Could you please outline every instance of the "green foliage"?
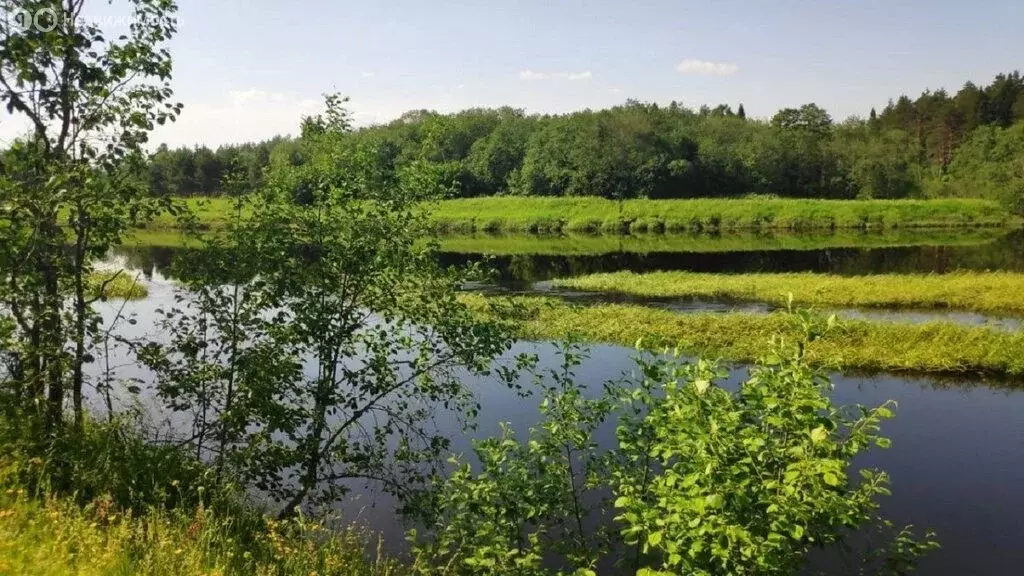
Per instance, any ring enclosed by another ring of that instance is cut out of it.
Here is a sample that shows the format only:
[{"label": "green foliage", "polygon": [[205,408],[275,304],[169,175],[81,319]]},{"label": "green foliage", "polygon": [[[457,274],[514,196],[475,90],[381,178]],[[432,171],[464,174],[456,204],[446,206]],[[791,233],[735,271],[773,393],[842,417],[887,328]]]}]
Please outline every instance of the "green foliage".
[{"label": "green foliage", "polygon": [[[738,197],[754,194],[821,199],[885,198],[919,198],[935,187],[931,182],[949,166],[956,152],[980,128],[1005,128],[1024,118],[1024,85],[1018,72],[997,75],[990,85],[980,88],[969,83],[953,97],[942,91],[927,91],[914,101],[904,95],[878,113],[873,108],[867,121],[855,117],[837,124],[824,109],[812,103],[779,111],[770,121],[748,119],[742,105],[736,114],[728,104],[692,111],[674,102],[667,106],[630,101],[606,110],[540,116],[507,107],[495,109],[471,109],[452,114],[412,110],[391,123],[354,130],[338,147],[372,145],[381,151],[383,161],[392,172],[417,161],[430,162],[459,198],[511,194],[531,196],[596,196],[608,199],[653,198]],[[299,141],[277,138],[267,142],[210,150],[204,148],[158,151],[151,164],[150,183],[155,194],[184,196],[221,194],[215,176],[235,162],[245,165],[251,188],[261,184],[260,168],[281,163],[300,164],[305,160]],[[946,190],[964,198],[978,196],[968,185]],[[1001,181],[983,181],[998,189]]]},{"label": "green foliage", "polygon": [[0,101],[9,113],[27,122],[31,130],[0,155],[0,288],[0,316],[14,319],[17,329],[2,345],[12,364],[11,401],[34,411],[24,413],[39,434],[58,435],[63,431],[65,400],[71,398],[78,428],[84,423],[83,395],[86,368],[105,333],[92,305],[107,294],[96,294],[92,265],[132,227],[145,222],[168,204],[149,197],[139,176],[144,164],[143,147],[153,126],[175,120],[181,107],[170,101],[171,58],[165,46],[176,31],[175,4],[170,0],[132,0],[127,3],[133,23],[121,35],[110,35],[80,16],[85,1],[4,0],[0,3],[3,13],[52,11],[58,24],[49,31],[36,27],[0,26]]},{"label": "green foliage", "polygon": [[[859,562],[858,573],[905,574],[913,570],[914,560],[937,546],[931,535],[917,541],[909,527],[898,531],[878,515],[878,497],[889,494],[885,472],[865,469],[851,477],[850,461],[870,447],[888,448],[890,440],[879,435],[881,420],[894,416],[893,402],[874,408],[834,406],[828,398],[830,383],[804,361],[805,344],[818,339],[833,326],[801,311],[789,319],[798,330],[797,347],[776,340],[773,351],[735,392],[716,384],[725,375],[714,362],[684,363],[675,355],[655,354],[637,357],[637,375],[607,386],[605,395],[588,399],[585,386],[575,382],[571,368],[580,360],[574,347],[565,352],[562,371],[552,371],[550,384],[540,384],[542,420],[522,443],[506,427],[501,437],[475,443],[478,466],[464,463],[436,489],[438,516],[425,533],[412,532],[418,567],[423,574],[523,575],[594,574],[616,561],[625,574],[795,574],[804,569],[813,550],[841,547]],[[591,440],[600,424],[618,417],[618,447],[603,451]],[[875,530],[888,540],[880,548],[854,550],[849,539]],[[609,506],[617,511],[612,521],[596,513]]]},{"label": "green foliage", "polygon": [[876,471],[862,470],[863,482],[854,482],[846,476],[849,461],[870,445],[888,446],[888,440],[877,435],[881,417],[892,417],[891,405],[861,411],[851,419],[827,399],[828,382],[788,352],[767,359],[734,394],[714,384],[720,375],[714,365],[705,362],[683,367],[666,360],[643,366],[644,373],[662,383],[663,398],[653,406],[643,424],[652,431],[652,441],[642,449],[656,462],[657,472],[644,490],[637,490],[637,478],[631,467],[616,483],[616,505],[627,543],[642,543],[644,552],[659,552],[661,569],[684,574],[798,574],[812,549],[834,545],[856,529],[874,522],[875,496],[888,495],[886,475]]},{"label": "green foliage", "polygon": [[420,569],[429,575],[443,565],[456,574],[548,574],[543,565],[554,554],[583,575],[595,569],[611,537],[603,528],[593,529],[594,524],[601,521],[604,503],[584,496],[600,487],[606,462],[598,455],[595,432],[615,408],[611,398],[588,399],[583,388],[576,382],[574,370],[586,356],[574,344],[564,347],[562,368],[534,376],[534,388],[541,393],[541,422],[530,430],[527,442],[520,443],[506,424],[502,436],[473,443],[480,470],[454,459],[457,469],[443,481],[434,497],[434,514],[428,540],[420,540],[416,530],[410,534]]},{"label": "green foliage", "polygon": [[942,182],[939,194],[952,195],[970,194],[998,201],[1019,214],[1024,214],[1024,122],[1019,122],[1007,128],[986,126],[978,128],[957,151]]},{"label": "green foliage", "polygon": [[199,456],[212,458],[217,469],[233,473],[282,502],[281,515],[293,515],[300,506],[330,505],[346,494],[354,482],[371,481],[402,497],[412,497],[447,449],[448,440],[434,429],[429,415],[440,406],[472,417],[476,403],[456,371],[487,372],[493,359],[510,345],[512,329],[505,319],[483,320],[455,297],[471,271],[447,271],[438,266],[433,243],[425,242],[427,206],[439,193],[434,166],[415,162],[394,173],[384,168],[378,147],[337,145],[346,137],[347,117],[341,97],[327,96],[327,112],[304,122],[301,163],[276,165],[265,174],[265,187],[252,196],[236,198],[224,234],[206,237],[211,249],[184,263],[190,296],[164,314],[170,342],[151,342],[142,349],[141,360],[156,372],[156,391],[170,408],[191,417],[193,432],[185,441]]},{"label": "green foliage", "polygon": [[65,435],[52,442],[26,435],[16,412],[6,412],[0,419],[0,447],[5,457],[0,473],[0,480],[8,487],[20,488],[33,496],[48,495],[72,499],[83,505],[97,498],[105,498],[118,507],[141,511],[153,506],[168,509],[225,503],[233,495],[229,486],[217,486],[207,468],[175,446],[150,444],[140,435],[138,422],[124,416],[104,422],[88,420],[79,434]]}]

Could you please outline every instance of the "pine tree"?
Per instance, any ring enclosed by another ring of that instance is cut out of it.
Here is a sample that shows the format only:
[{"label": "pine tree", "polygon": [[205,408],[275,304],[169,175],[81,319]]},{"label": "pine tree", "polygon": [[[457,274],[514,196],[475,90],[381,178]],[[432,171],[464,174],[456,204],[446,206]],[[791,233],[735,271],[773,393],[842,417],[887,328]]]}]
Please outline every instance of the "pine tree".
[{"label": "pine tree", "polygon": [[738,117],[742,119],[746,119],[746,115],[744,107],[742,103],[740,103],[738,108],[737,115]]}]

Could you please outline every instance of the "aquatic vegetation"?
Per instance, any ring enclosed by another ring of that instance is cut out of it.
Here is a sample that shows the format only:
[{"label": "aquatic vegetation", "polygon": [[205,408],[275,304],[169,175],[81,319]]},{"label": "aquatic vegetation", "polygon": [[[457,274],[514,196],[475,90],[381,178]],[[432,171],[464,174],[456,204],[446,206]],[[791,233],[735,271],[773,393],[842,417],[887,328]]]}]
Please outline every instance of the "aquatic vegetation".
[{"label": "aquatic vegetation", "polygon": [[[637,305],[609,304],[574,306],[553,298],[535,297],[518,297],[510,300],[522,308],[521,333],[524,338],[540,340],[559,340],[572,335],[588,342],[631,346],[640,340],[652,346],[676,347],[688,354],[741,362],[752,362],[763,355],[764,343],[777,336],[792,341],[800,336],[790,314],[711,313],[683,314]],[[941,374],[1019,376],[1024,375],[1024,334],[939,322],[911,325],[848,319],[823,337],[808,345],[808,360],[816,365],[837,369]],[[468,294],[465,299],[481,309],[487,298]]]},{"label": "aquatic vegetation", "polygon": [[949,274],[884,274],[848,277],[813,273],[711,274],[674,271],[640,274],[621,272],[557,280],[554,285],[575,290],[605,292],[652,298],[688,297],[701,298],[714,298],[786,304],[791,294],[795,303],[802,305],[854,307],[933,308],[961,309],[982,312],[1024,314],[1024,274],[1003,272],[984,272],[962,271]]},{"label": "aquatic vegetation", "polygon": [[87,278],[87,289],[91,296],[106,299],[136,300],[146,298],[149,293],[146,284],[136,276],[122,271],[120,272],[95,272]]}]

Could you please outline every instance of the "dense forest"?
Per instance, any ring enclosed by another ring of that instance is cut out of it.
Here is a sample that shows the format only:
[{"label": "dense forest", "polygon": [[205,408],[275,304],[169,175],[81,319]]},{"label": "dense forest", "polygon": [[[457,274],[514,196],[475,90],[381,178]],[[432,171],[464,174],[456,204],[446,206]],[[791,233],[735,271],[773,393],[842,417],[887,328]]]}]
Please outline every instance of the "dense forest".
[{"label": "dense forest", "polygon": [[[374,151],[385,170],[397,168],[419,159],[437,164],[456,196],[469,197],[509,194],[539,196],[598,196],[608,198],[662,198],[733,197],[754,194],[817,198],[903,198],[977,196],[999,200],[1019,210],[1024,187],[1024,79],[1016,72],[999,75],[985,88],[968,83],[953,96],[943,90],[927,91],[915,100],[903,96],[867,117],[835,122],[825,110],[814,104],[780,111],[769,120],[748,119],[741,103],[736,112],[728,105],[692,110],[674,102],[667,107],[633,101],[610,109],[559,115],[528,115],[514,108],[472,109],[453,114],[441,114],[425,110],[412,111],[387,124],[350,131],[345,144]],[[208,148],[160,149],[153,155],[149,178],[151,190],[158,195],[221,195],[223,177],[232,165],[250,187],[259,185],[263,168],[273,163],[302,164],[305,156],[299,140],[280,137],[260,143]]]}]

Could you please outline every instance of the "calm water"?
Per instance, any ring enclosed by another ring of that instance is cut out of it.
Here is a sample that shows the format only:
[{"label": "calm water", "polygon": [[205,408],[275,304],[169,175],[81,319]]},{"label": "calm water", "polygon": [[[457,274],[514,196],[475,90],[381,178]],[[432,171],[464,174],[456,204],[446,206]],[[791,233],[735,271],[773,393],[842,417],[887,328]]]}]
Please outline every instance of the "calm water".
[{"label": "calm water", "polygon": [[[834,375],[834,399],[841,404],[877,405],[891,398],[899,403],[898,418],[885,424],[883,430],[893,441],[892,449],[874,451],[855,463],[861,467],[880,467],[890,472],[894,496],[883,500],[883,513],[897,524],[911,524],[936,531],[943,548],[926,558],[922,574],[955,575],[999,575],[1017,572],[1024,563],[1024,524],[1019,517],[1024,511],[1024,392],[1014,389],[1019,383],[955,382],[906,377]],[[613,270],[694,270],[724,272],[806,270],[847,274],[865,274],[885,272],[945,272],[956,269],[995,269],[1024,271],[1024,237],[1018,232],[985,244],[976,245],[757,251],[756,247],[738,252],[609,253],[585,256],[510,256],[497,259],[504,285],[522,288],[553,277]],[[153,334],[153,310],[173,300],[174,286],[162,275],[173,266],[176,250],[149,247],[120,250],[115,261],[143,271],[151,278],[151,298],[126,305],[126,312],[135,314],[140,323],[129,328],[133,335]],[[522,399],[490,379],[470,379],[483,407],[475,437],[497,434],[499,421],[508,421],[522,434],[538,418],[534,399]],[[401,549],[404,527],[397,523],[388,497],[363,490],[343,508],[348,518],[356,518],[382,534],[390,549]],[[598,391],[602,383],[632,369],[632,350],[600,345],[591,349],[591,358],[577,371],[578,379]],[[438,413],[437,425],[455,438],[455,452],[468,452],[469,439],[461,435],[453,416]],[[549,343],[522,343],[516,351],[536,351],[548,366],[558,362]],[[456,265],[482,257],[475,254],[444,253],[444,262]],[[743,377],[747,368],[736,367],[731,378],[734,383]],[[606,446],[614,441],[609,428],[599,440]],[[106,316],[114,315],[114,303],[107,303]],[[721,303],[702,303],[713,308]]]},{"label": "calm water", "polygon": [[491,255],[474,252],[442,252],[441,259],[447,265],[464,265],[469,262],[487,261],[499,271],[498,282],[504,285],[519,286],[557,278],[627,270],[638,272],[679,270],[716,273],[779,272],[816,272],[846,275],[858,275],[888,273],[946,273],[957,270],[991,270],[1024,271],[1024,231],[1016,231],[980,244],[957,245],[927,244],[923,245],[862,248],[836,248],[776,249],[774,243],[769,250],[753,239],[742,249],[727,251],[702,251],[640,252],[628,250],[578,255],[537,254]]}]

